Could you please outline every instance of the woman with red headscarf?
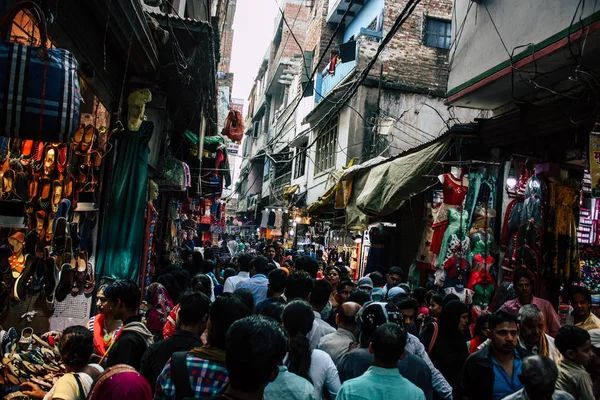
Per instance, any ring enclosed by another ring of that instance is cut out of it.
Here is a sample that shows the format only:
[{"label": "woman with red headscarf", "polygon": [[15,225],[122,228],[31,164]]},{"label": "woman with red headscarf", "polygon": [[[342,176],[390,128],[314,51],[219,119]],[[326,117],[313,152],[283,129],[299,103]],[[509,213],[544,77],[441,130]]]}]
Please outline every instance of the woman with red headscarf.
[{"label": "woman with red headscarf", "polygon": [[146,314],[146,324],[151,333],[160,339],[162,338],[163,330],[170,313],[173,309],[174,305],[168,293],[163,285],[155,282],[148,286],[146,290],[146,300],[150,307]]}]

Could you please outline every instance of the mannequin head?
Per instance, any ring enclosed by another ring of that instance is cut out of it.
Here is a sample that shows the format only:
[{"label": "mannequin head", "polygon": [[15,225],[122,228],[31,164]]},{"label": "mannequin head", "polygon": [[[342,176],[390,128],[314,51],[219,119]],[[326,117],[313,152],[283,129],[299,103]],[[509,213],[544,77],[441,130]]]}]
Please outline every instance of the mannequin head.
[{"label": "mannequin head", "polygon": [[462,168],[460,167],[452,166],[451,169],[451,173],[454,177],[459,178],[462,176]]},{"label": "mannequin head", "polygon": [[159,193],[159,189],[157,183],[152,180],[149,180],[148,185],[148,200],[150,201],[154,201],[158,199]]},{"label": "mannequin head", "polygon": [[145,104],[151,101],[152,97],[151,93],[149,89],[140,89],[131,93],[128,98],[128,120],[127,125],[129,130],[134,131],[139,130],[141,124],[145,119]]}]

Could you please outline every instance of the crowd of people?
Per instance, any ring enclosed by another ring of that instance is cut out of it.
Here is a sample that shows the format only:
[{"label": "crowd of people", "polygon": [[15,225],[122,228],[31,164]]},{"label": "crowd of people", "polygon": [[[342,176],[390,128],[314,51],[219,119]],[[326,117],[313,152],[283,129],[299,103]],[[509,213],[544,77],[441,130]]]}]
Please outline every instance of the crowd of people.
[{"label": "crowd of people", "polygon": [[490,310],[473,321],[469,307],[454,294],[444,295],[425,288],[410,289],[399,267],[390,267],[386,275],[375,272],[354,282],[343,265],[326,265],[326,260],[311,256],[283,257],[277,245],[267,245],[257,254],[241,254],[222,264],[210,249],[192,255],[180,266],[164,267],[154,283],[146,289],[144,313],[140,312],[142,295],[136,283],[120,280],[100,286],[96,295],[98,312],[86,327],[74,326],[57,335],[58,347],[67,371],[48,393],[32,382],[22,384],[23,393],[32,398],[57,399],[177,399],[208,398],[221,400],[390,399],[419,399],[544,400],[569,399],[588,400],[600,398],[600,321],[591,311],[591,294],[580,286],[571,291],[572,310],[567,325],[561,327],[556,312],[548,302],[533,295],[534,277],[525,269],[515,272],[512,296],[495,301]]}]

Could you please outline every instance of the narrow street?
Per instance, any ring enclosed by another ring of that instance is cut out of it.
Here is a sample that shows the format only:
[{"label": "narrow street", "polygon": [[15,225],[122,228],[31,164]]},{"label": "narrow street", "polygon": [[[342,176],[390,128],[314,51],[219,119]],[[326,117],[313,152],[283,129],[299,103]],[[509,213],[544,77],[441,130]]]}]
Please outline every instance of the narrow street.
[{"label": "narrow street", "polygon": [[600,400],[600,3],[586,0],[0,0],[0,395],[4,399],[83,400],[260,400]]}]

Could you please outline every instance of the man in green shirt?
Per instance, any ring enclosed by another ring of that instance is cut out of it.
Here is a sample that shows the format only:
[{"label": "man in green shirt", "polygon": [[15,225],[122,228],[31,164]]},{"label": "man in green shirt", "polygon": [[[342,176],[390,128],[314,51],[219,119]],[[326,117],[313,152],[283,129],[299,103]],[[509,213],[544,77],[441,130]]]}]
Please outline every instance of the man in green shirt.
[{"label": "man in green shirt", "polygon": [[337,396],[337,400],[389,400],[398,398],[401,393],[402,400],[424,400],[425,396],[422,390],[400,375],[397,362],[405,356],[406,334],[396,323],[386,323],[376,329],[369,347],[370,353],[374,355],[373,364],[362,376],[346,381],[342,386]]}]

